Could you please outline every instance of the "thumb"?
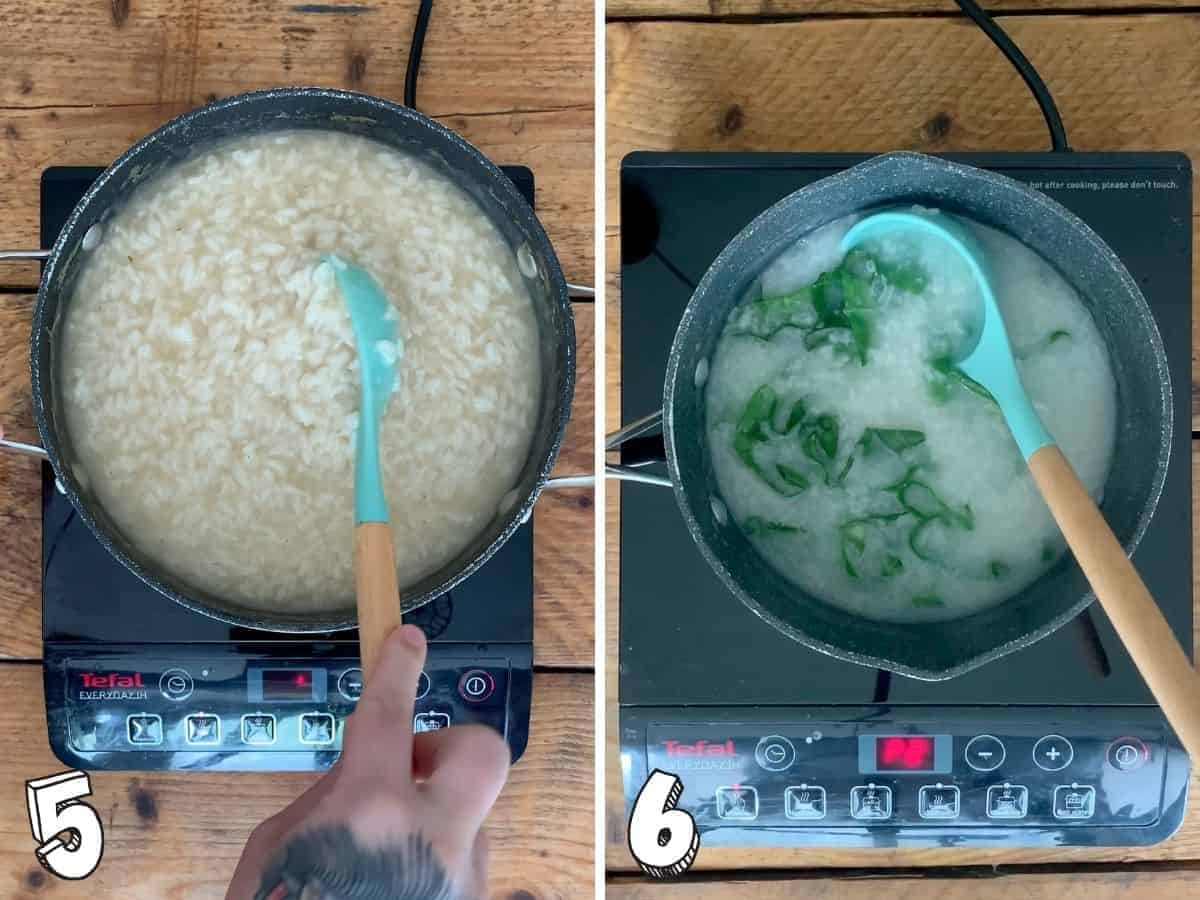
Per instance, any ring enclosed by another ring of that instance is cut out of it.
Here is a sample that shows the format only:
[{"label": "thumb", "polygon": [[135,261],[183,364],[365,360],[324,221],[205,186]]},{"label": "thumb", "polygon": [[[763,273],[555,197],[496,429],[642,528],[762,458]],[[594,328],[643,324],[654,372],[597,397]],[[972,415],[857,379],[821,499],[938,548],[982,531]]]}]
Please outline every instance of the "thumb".
[{"label": "thumb", "polygon": [[342,754],[352,766],[358,757],[378,761],[384,753],[388,759],[404,760],[403,771],[408,775],[412,751],[413,721],[416,690],[426,656],[426,639],[422,630],[415,625],[405,624],[394,629],[383,642],[371,681],[365,684],[356,709],[348,721]]}]

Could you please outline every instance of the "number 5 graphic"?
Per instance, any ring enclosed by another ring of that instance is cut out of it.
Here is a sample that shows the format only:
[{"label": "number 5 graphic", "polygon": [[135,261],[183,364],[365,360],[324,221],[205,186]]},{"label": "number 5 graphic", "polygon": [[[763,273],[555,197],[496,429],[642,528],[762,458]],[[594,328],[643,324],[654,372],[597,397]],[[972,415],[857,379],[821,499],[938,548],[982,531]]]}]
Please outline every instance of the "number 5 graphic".
[{"label": "number 5 graphic", "polygon": [[691,813],[675,808],[684,786],[677,776],[656,769],[652,772],[635,800],[628,827],[628,838],[631,854],[645,872],[655,878],[676,877],[686,871],[694,862],[700,843],[698,831]]},{"label": "number 5 graphic", "polygon": [[69,771],[26,782],[28,812],[33,837],[38,843],[35,853],[42,865],[60,878],[74,880],[86,879],[98,866],[103,854],[103,832],[100,819],[94,808],[78,799],[92,795],[88,774],[80,771]]}]

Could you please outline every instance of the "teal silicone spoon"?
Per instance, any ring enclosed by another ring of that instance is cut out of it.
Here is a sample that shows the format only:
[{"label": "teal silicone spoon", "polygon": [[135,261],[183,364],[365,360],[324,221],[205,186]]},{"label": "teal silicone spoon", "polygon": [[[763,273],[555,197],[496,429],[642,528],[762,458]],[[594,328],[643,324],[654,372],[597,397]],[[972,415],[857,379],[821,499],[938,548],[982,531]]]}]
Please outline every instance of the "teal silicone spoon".
[{"label": "teal silicone spoon", "polygon": [[945,215],[925,216],[901,212],[885,212],[867,216],[851,227],[840,243],[843,252],[892,232],[917,233],[942,241],[963,259],[975,280],[985,309],[977,342],[956,365],[993,395],[1043,496],[1090,585],[1183,744],[1194,759],[1200,759],[1200,677],[1192,666],[1159,608],[1099,510],[1036,413],[1021,382],[1002,317],[989,281],[985,255],[964,228]]},{"label": "teal silicone spoon", "polygon": [[384,639],[402,621],[392,536],[381,478],[379,455],[379,424],[396,383],[396,365],[404,350],[397,329],[396,312],[371,274],[333,255],[328,258],[349,311],[360,364],[360,407],[356,437],[354,498],[356,590],[361,661],[364,683],[370,680]]}]

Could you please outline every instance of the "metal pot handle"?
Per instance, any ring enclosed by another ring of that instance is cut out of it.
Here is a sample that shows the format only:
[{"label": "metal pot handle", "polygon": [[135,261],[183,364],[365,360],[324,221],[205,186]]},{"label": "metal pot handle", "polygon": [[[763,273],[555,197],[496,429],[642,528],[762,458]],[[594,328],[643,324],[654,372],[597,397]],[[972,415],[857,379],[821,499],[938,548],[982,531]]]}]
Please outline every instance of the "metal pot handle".
[{"label": "metal pot handle", "polygon": [[[41,446],[18,441],[4,439],[0,429],[0,449],[7,450],[32,456],[42,459],[48,459],[48,453]],[[52,250],[0,250],[0,261],[9,260],[46,260],[51,256]]]},{"label": "metal pot handle", "polygon": [[[618,450],[627,443],[661,431],[663,419],[663,410],[661,409],[640,418],[607,436],[605,442],[606,453]],[[673,482],[667,477],[640,470],[640,466],[646,465],[655,460],[648,459],[643,462],[632,465],[606,463],[605,474],[607,478],[665,487],[671,487]]]},{"label": "metal pot handle", "polygon": [[39,250],[0,250],[0,261],[12,259],[15,260],[48,260],[52,253],[52,250]]},{"label": "metal pot handle", "polygon": [[48,460],[48,454],[46,450],[40,446],[22,442],[0,438],[0,450],[6,450],[31,456],[44,460]]}]

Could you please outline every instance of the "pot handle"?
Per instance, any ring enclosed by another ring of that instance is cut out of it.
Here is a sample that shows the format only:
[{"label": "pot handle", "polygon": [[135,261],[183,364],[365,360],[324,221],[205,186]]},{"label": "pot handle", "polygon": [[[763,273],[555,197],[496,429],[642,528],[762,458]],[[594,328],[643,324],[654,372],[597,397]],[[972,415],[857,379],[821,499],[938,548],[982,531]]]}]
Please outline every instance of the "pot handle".
[{"label": "pot handle", "polygon": [[23,442],[5,439],[0,436],[0,450],[5,450],[35,457],[44,460],[48,460],[48,454],[46,450],[40,446]]},{"label": "pot handle", "polygon": [[640,470],[643,466],[665,461],[665,450],[662,433],[663,413],[662,408],[636,420],[607,436],[605,442],[606,453],[622,450],[622,464],[606,463],[605,474],[607,478],[671,488],[672,482],[668,477]]},{"label": "pot handle", "polygon": [[[3,438],[3,429],[0,427],[0,449],[36,457],[44,460],[49,458],[44,448],[37,445]],[[9,260],[47,260],[51,255],[52,251],[47,249],[27,250],[6,250],[0,249],[0,261]]]}]

